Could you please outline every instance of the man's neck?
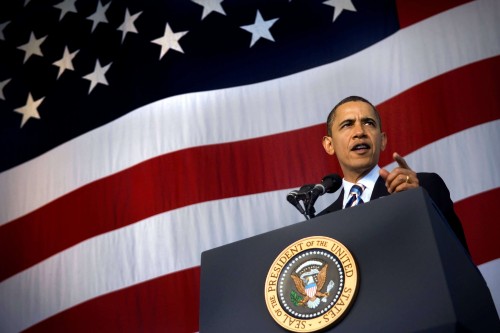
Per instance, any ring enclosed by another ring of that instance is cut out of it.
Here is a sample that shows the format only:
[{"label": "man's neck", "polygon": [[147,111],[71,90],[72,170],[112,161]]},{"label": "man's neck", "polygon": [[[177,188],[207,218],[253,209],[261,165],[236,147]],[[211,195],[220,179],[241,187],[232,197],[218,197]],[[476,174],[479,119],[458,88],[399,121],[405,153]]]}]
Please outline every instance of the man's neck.
[{"label": "man's neck", "polygon": [[357,183],[372,171],[377,165],[374,166],[361,172],[353,173],[348,174],[344,173],[344,179],[349,182],[354,184]]}]

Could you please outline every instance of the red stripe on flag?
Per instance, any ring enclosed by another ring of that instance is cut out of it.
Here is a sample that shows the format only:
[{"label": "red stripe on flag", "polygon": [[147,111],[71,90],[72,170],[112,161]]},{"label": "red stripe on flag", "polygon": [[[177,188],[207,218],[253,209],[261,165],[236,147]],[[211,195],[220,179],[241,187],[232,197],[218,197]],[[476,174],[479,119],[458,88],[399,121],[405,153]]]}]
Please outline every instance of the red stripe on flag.
[{"label": "red stripe on flag", "polygon": [[[387,132],[388,138],[386,153],[381,155],[380,166],[392,162],[392,152],[396,151],[403,155],[407,154],[425,145],[465,129],[486,122],[499,119],[500,99],[500,81],[497,76],[500,71],[500,57],[494,57],[445,74],[423,83],[394,97],[378,106],[382,118],[383,130]],[[415,128],[417,124],[422,126]]]},{"label": "red stripe on flag", "polygon": [[500,258],[500,248],[498,245],[498,237],[500,234],[500,225],[492,210],[497,205],[500,198],[500,187],[493,190],[476,195],[455,203],[455,208],[457,215],[461,218],[469,249],[475,264],[479,265],[495,259]]},{"label": "red stripe on flag", "polygon": [[[201,202],[294,187],[308,181],[315,182],[327,173],[340,171],[333,158],[327,158],[320,143],[325,131],[324,124],[299,130],[245,141],[192,148],[158,157],[80,188],[27,215],[0,227],[0,260],[3,264],[0,276],[2,280],[88,238],[126,226],[159,213]],[[383,126],[389,137],[386,153],[382,154],[380,165],[391,163],[391,152],[396,151],[404,155],[443,137],[476,125],[498,119],[500,81],[493,75],[500,71],[500,56],[459,69],[426,82],[407,91],[380,105]],[[302,160],[314,160],[316,163],[303,164]],[[415,129],[414,124],[427,124],[422,128]]]},{"label": "red stripe on flag", "polygon": [[191,333],[198,331],[200,295],[200,267],[196,267],[164,276],[90,300],[60,313],[41,322],[29,328],[25,332],[35,333],[40,332],[145,332],[176,332],[180,333],[187,332]]},{"label": "red stripe on flag", "polygon": [[400,27],[403,28],[442,12],[471,1],[472,0],[438,0],[440,1],[432,0],[397,0],[397,7]]}]

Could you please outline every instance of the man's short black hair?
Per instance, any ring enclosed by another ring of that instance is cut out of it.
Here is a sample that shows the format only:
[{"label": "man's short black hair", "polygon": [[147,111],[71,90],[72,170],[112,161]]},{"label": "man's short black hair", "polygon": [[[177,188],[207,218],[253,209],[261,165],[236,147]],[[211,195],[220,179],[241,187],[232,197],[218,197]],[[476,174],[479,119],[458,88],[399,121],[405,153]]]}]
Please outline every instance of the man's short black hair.
[{"label": "man's short black hair", "polygon": [[343,99],[338,103],[334,107],[330,112],[327,118],[327,122],[326,123],[328,136],[332,136],[332,132],[331,129],[333,121],[334,121],[335,113],[338,107],[348,102],[356,102],[358,101],[366,103],[370,105],[374,111],[376,115],[380,130],[382,130],[382,125],[380,116],[378,111],[373,104],[366,99],[362,97],[358,96],[350,96]]}]

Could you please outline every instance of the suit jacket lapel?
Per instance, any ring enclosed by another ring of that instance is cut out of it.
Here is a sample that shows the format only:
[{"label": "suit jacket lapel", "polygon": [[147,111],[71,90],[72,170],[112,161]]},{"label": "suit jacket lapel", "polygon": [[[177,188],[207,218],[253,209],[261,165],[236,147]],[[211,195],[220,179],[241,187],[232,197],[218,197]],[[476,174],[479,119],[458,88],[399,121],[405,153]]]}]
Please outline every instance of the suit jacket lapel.
[{"label": "suit jacket lapel", "polygon": [[385,182],[382,177],[379,177],[376,182],[371,196],[370,200],[374,200],[384,196],[388,196],[389,194],[385,185]]},{"label": "suit jacket lapel", "polygon": [[333,211],[341,210],[343,207],[344,189],[342,189],[340,194],[339,195],[338,199],[330,206],[332,212]]}]

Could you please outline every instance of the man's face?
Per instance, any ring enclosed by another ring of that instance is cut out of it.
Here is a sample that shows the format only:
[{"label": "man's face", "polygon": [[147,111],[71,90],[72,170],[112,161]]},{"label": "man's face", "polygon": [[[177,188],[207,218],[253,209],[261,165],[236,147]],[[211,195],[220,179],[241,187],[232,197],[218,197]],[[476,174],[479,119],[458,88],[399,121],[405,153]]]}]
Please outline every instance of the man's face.
[{"label": "man's face", "polygon": [[378,163],[380,151],[385,149],[386,143],[386,137],[385,133],[381,132],[379,123],[375,112],[369,104],[359,101],[348,102],[339,106],[335,112],[335,116],[331,127],[332,137],[326,136],[323,139],[323,145],[326,152],[331,155],[336,154],[343,172],[345,179],[354,183],[365,175]]}]

